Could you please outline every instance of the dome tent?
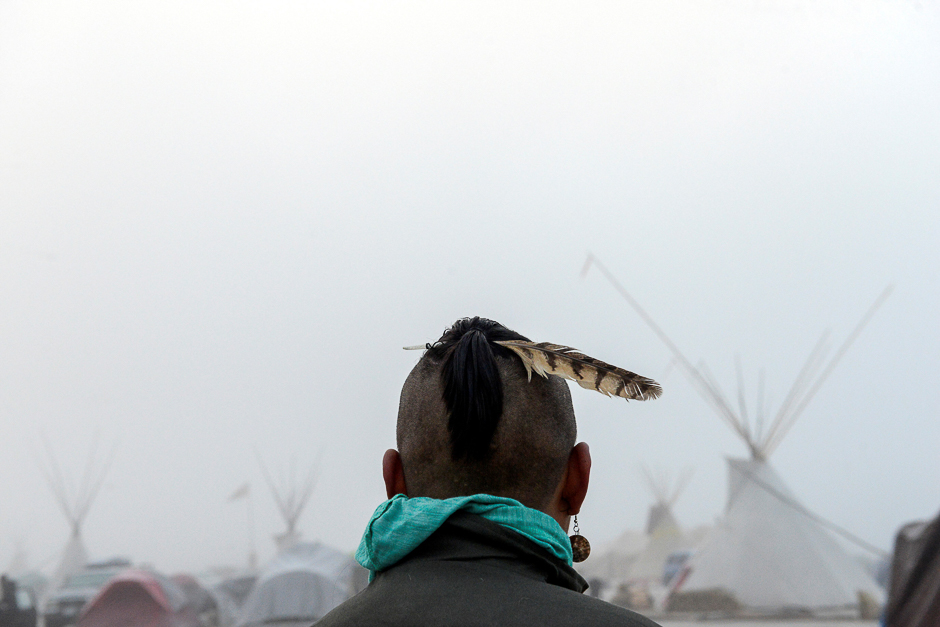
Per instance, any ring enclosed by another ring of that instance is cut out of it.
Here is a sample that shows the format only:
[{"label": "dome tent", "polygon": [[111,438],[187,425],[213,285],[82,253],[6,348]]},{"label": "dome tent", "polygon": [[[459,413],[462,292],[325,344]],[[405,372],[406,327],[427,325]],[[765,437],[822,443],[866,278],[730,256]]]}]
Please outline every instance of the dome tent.
[{"label": "dome tent", "polygon": [[240,612],[236,627],[259,627],[263,625],[277,625],[281,627],[307,627],[363,588],[367,581],[367,572],[348,555],[319,543],[298,542],[285,549],[264,568]]},{"label": "dome tent", "polygon": [[82,613],[77,627],[123,627],[127,625],[138,627],[201,627],[195,609],[190,606],[184,592],[168,578],[150,571],[138,569],[129,569],[114,577],[92,600]]}]

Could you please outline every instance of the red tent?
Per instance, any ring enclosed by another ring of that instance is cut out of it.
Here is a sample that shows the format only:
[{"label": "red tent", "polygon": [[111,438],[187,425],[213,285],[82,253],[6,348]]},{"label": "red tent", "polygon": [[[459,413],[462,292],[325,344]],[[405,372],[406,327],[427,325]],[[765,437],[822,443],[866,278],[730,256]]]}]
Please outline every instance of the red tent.
[{"label": "red tent", "polygon": [[78,627],[201,627],[195,611],[188,603],[185,594],[170,580],[156,573],[137,569],[132,569],[123,572],[112,579],[85,608],[78,623]]}]

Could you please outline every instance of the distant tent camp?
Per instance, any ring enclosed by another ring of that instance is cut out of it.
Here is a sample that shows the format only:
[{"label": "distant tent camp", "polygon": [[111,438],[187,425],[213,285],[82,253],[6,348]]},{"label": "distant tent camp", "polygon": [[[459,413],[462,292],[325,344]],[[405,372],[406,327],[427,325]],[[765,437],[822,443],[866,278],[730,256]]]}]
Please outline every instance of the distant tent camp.
[{"label": "distant tent camp", "polygon": [[89,562],[81,531],[84,522],[108,472],[113,453],[100,466],[96,459],[97,441],[92,447],[83,473],[77,488],[67,481],[47,439],[43,438],[47,457],[48,466],[41,466],[47,482],[55,497],[57,503],[69,523],[71,532],[58,564],[45,590],[46,594],[54,593],[72,575],[80,571]]},{"label": "distant tent camp", "polygon": [[218,600],[212,592],[204,587],[194,576],[184,573],[177,573],[170,577],[171,581],[182,591],[186,598],[186,605],[194,611],[202,624],[220,624],[220,610]]},{"label": "distant tent camp", "polygon": [[33,568],[29,567],[26,551],[21,544],[17,542],[14,555],[4,571],[11,578],[16,581],[18,588],[28,590],[34,600],[41,599],[43,595],[49,579],[39,571]]},{"label": "distant tent camp", "polygon": [[[611,543],[598,548],[597,553],[584,563],[576,565],[576,569],[590,583],[589,594],[618,603],[622,603],[625,587],[641,589],[647,591],[652,588],[664,588],[667,559],[679,552],[690,549],[704,537],[706,528],[700,527],[686,533],[681,530],[672,511],[673,506],[683,491],[691,475],[691,470],[684,471],[674,483],[666,473],[661,472],[654,474],[644,467],[644,476],[655,499],[650,508],[645,531],[627,530]],[[629,605],[635,609],[639,606]]]},{"label": "distant tent camp", "polygon": [[258,455],[258,460],[273,497],[286,524],[286,531],[275,536],[278,554],[261,572],[239,612],[235,627],[257,627],[272,625],[283,627],[307,627],[367,585],[369,573],[350,556],[320,543],[301,542],[297,523],[313,492],[316,476],[312,468],[301,484],[292,468],[288,475],[278,486]]},{"label": "distant tent camp", "polygon": [[152,572],[131,568],[114,577],[89,603],[83,611],[77,627],[125,627],[131,625],[135,627],[201,627],[195,609],[190,606],[186,595],[177,585],[167,578]]},{"label": "distant tent camp", "polygon": [[320,543],[295,542],[292,546],[281,551],[262,572],[243,606],[236,627],[261,627],[267,625],[277,625],[281,627],[307,627],[366,586],[368,573],[349,556]]},{"label": "distant tent camp", "polygon": [[607,545],[597,547],[588,560],[575,565],[576,570],[587,580],[590,586],[588,594],[606,599],[612,598],[617,592],[619,585],[628,580],[631,567],[648,542],[647,535],[640,530],[627,530]]},{"label": "distant tent camp", "polygon": [[[797,612],[823,613],[854,612],[884,601],[884,593],[868,572],[835,541],[823,527],[835,528],[801,506],[767,461],[853,342],[891,292],[890,286],[879,296],[829,362],[823,368],[826,334],[820,339],[771,423],[764,429],[763,377],[760,381],[754,424],[749,419],[744,397],[743,375],[738,361],[738,412],[733,407],[705,367],[696,368],[607,270],[594,257],[589,257],[584,272],[595,264],[672,352],[675,360],[705,400],[749,448],[751,459],[729,459],[729,493],[725,513],[677,579],[669,608],[675,610],[743,609],[770,614]],[[843,530],[842,535],[862,543]]]},{"label": "distant tent camp", "polygon": [[222,618],[230,618],[229,623],[234,623],[240,610],[257,581],[257,574],[251,573],[228,578],[211,587],[211,591],[215,597],[220,611],[219,623],[224,627],[228,624]]}]

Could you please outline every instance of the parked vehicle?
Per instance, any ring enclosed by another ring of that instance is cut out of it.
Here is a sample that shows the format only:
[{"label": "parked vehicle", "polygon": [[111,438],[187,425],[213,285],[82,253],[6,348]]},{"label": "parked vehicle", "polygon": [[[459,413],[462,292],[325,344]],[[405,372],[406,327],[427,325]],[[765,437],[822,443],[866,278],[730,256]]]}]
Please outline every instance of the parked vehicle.
[{"label": "parked vehicle", "polygon": [[37,615],[34,598],[30,589],[18,585],[16,581],[3,575],[0,579],[0,627],[36,627]]},{"label": "parked vehicle", "polygon": [[86,605],[111,579],[131,566],[130,561],[122,558],[117,558],[106,561],[88,564],[84,569],[68,578],[62,587],[52,593],[46,601],[43,611],[46,627],[68,627],[77,624],[81,612]]}]

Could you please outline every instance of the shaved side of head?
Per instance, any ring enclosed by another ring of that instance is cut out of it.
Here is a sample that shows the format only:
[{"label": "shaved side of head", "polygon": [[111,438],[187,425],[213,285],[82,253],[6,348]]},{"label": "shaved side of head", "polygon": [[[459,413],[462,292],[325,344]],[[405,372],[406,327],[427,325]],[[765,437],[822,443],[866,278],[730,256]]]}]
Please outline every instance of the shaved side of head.
[{"label": "shaved side of head", "polygon": [[564,475],[568,458],[576,438],[576,424],[568,384],[559,378],[534,375],[530,382],[520,359],[491,340],[521,336],[492,321],[477,318],[460,320],[425,354],[409,375],[401,392],[397,431],[397,442],[409,495],[441,499],[483,493],[512,498],[539,510],[549,502]]}]

